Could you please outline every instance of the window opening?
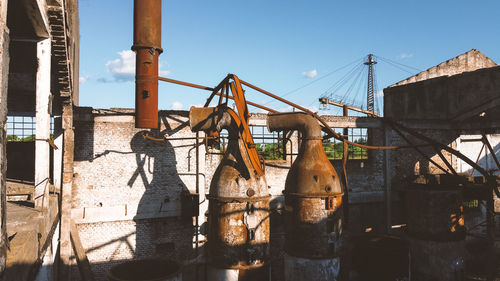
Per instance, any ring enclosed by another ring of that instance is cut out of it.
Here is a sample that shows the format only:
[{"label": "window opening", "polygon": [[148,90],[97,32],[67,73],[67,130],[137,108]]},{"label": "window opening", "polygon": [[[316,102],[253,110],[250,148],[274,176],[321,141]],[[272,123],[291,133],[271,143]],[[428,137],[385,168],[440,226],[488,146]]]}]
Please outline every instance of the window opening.
[{"label": "window opening", "polygon": [[[334,160],[343,159],[343,143],[335,138],[331,138],[323,141],[323,146],[326,154],[329,159]],[[348,136],[348,140],[355,143],[362,144],[368,144],[368,128],[347,128]],[[368,149],[349,145],[348,152],[349,150],[348,159],[368,159]],[[331,128],[340,135],[343,135],[343,128]]]},{"label": "window opening", "polygon": [[[32,142],[35,140],[36,128],[36,117],[30,116],[7,116],[7,142]],[[52,116],[50,119],[50,137],[53,141],[54,123],[54,119]]]},{"label": "window opening", "polygon": [[[286,141],[283,137],[283,132],[269,132],[266,126],[254,125],[250,125],[249,128],[256,146],[257,153],[261,156],[266,160],[284,160],[286,156],[286,150],[284,149]],[[226,130],[222,130],[220,133],[220,141],[221,151],[225,151],[227,147],[228,139],[228,134]]]}]

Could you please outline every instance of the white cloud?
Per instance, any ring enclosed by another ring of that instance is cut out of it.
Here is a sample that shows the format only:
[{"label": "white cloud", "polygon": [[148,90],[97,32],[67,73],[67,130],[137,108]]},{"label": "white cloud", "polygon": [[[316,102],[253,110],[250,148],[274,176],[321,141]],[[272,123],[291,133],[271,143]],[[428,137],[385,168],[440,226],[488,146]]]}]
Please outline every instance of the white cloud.
[{"label": "white cloud", "polygon": [[[135,77],[135,73],[136,55],[134,51],[130,50],[125,50],[118,52],[119,58],[106,62],[105,66],[106,66],[108,72],[110,72],[114,79],[114,82],[120,82],[134,81]],[[159,69],[159,76],[168,76],[171,72],[168,70],[163,70]],[[101,82],[113,82],[105,78],[99,78],[98,81]]]},{"label": "white cloud", "polygon": [[133,81],[135,73],[135,53],[131,50],[124,50],[118,53],[121,58],[106,62],[106,66],[107,70],[111,73],[115,80],[120,82],[127,81]]},{"label": "white cloud", "polygon": [[375,98],[379,98],[384,96],[383,90],[381,90],[376,93],[374,95]]},{"label": "white cloud", "polygon": [[399,55],[398,58],[401,59],[405,59],[412,58],[413,56],[413,54],[411,53],[403,53]]},{"label": "white cloud", "polygon": [[164,77],[168,76],[171,72],[172,71],[166,70],[159,70],[159,75]]},{"label": "white cloud", "polygon": [[88,81],[88,76],[84,76],[86,77],[79,77],[79,83],[82,84]]},{"label": "white cloud", "polygon": [[182,110],[183,108],[182,102],[181,104],[179,101],[176,101],[172,103],[171,109],[174,110]]},{"label": "white cloud", "polygon": [[303,72],[302,71],[302,76],[306,77],[307,78],[313,78],[317,76],[317,74],[318,74],[316,69],[314,69],[309,71]]},{"label": "white cloud", "polygon": [[309,109],[311,111],[316,113],[317,111],[318,113],[318,107],[314,106],[308,106],[307,109]]}]

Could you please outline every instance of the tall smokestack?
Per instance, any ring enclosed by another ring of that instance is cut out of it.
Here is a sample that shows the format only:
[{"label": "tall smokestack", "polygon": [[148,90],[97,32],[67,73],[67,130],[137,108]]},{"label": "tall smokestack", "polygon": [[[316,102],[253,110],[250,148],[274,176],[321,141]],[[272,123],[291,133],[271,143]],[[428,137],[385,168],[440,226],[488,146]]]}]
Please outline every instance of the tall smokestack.
[{"label": "tall smokestack", "polygon": [[135,105],[136,115],[135,128],[158,128],[158,59],[160,54],[163,50],[161,48],[161,0],[134,0],[134,43],[131,49],[136,52],[136,100]]}]

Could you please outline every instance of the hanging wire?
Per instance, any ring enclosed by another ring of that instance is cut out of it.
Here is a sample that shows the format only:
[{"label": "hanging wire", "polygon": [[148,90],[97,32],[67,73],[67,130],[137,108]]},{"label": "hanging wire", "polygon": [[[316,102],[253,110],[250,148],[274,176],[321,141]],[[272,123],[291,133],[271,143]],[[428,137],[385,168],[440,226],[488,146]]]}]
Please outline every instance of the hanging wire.
[{"label": "hanging wire", "polygon": [[[337,102],[367,110],[368,106],[367,96],[365,99],[358,100],[359,96],[363,94],[361,90],[364,84],[364,93],[368,94],[368,82],[363,83],[363,79],[366,75],[368,71],[364,64],[365,56],[360,61],[359,59],[353,62],[360,62],[351,68],[335,83],[324,91],[323,95],[319,96],[326,98],[337,101]],[[376,59],[410,74],[414,75],[416,71],[421,71],[420,69],[394,61],[393,60],[378,56],[372,56]],[[375,113],[380,114],[381,109],[380,106],[379,96],[375,96],[379,93],[376,72],[376,67],[374,64],[373,69],[373,79],[374,109]],[[346,89],[342,94],[338,94],[342,89]],[[335,109],[339,109],[336,106]]]},{"label": "hanging wire", "polygon": [[[363,68],[357,75],[354,79],[353,83],[351,85],[347,90],[346,93],[346,97],[350,96],[351,92],[352,94],[352,88],[353,90],[354,86],[361,82],[363,80],[363,76],[364,70]],[[351,104],[357,107],[359,107],[356,103],[357,97],[359,96],[359,92],[355,92],[354,95],[354,96],[351,101]]]},{"label": "hanging wire", "polygon": [[[413,75],[415,74],[415,70],[416,71],[420,72],[423,71],[417,68],[400,63],[396,62],[392,60],[377,56],[376,57],[376,58],[392,66],[410,74]],[[404,67],[408,68],[406,70]],[[409,69],[413,70],[412,71],[408,70]]]},{"label": "hanging wire", "polygon": [[387,62],[402,66],[407,68],[412,69],[416,71],[418,71],[420,72],[424,70],[407,65],[397,62],[393,60],[388,59],[383,57],[377,56],[375,56],[376,58],[380,60],[381,59]]},{"label": "hanging wire", "polygon": [[[356,93],[360,93],[361,91],[361,87],[364,85],[366,85],[367,88],[367,82],[365,83],[363,83],[363,79],[360,79],[360,81],[356,89]],[[368,76],[364,74],[368,72],[369,71],[365,68],[363,72],[363,75],[361,76]]]},{"label": "hanging wire", "polygon": [[[327,77],[341,70],[346,68],[355,63],[363,59],[364,58],[359,58],[349,63],[322,76],[316,79],[297,88],[293,90],[288,92],[281,96],[279,97],[283,98],[302,89]],[[263,104],[264,105],[266,105],[272,102],[274,102],[274,100],[268,102]]]},{"label": "hanging wire", "polygon": [[363,69],[363,64],[359,63],[350,70],[335,83],[325,91],[326,93],[330,92],[330,95],[326,96],[328,97],[332,97],[334,93],[341,89],[343,87],[347,84],[347,82],[351,80],[353,76]]}]

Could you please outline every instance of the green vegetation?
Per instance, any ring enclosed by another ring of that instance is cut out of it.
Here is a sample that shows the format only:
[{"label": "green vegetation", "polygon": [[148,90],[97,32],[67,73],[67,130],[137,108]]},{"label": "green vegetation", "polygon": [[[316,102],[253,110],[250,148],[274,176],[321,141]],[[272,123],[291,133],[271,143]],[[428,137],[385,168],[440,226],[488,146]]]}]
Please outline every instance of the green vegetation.
[{"label": "green vegetation", "polygon": [[257,144],[256,148],[259,155],[260,155],[266,160],[279,160],[283,159],[283,148],[277,144]]},{"label": "green vegetation", "polygon": [[342,143],[338,143],[324,142],[323,145],[324,150],[329,160],[330,159],[342,159],[343,151],[343,145]]},{"label": "green vegetation", "polygon": [[[328,159],[342,159],[343,155],[343,143],[323,142],[323,146]],[[368,159],[368,154],[367,149],[353,146],[349,145],[349,159]],[[362,137],[354,141],[356,143],[363,144],[367,144],[367,139]]]},{"label": "green vegetation", "polygon": [[33,142],[35,139],[35,135],[28,136],[23,138],[20,138],[16,135],[8,135],[7,137],[7,141],[10,142]]},{"label": "green vegetation", "polygon": [[[20,138],[16,135],[8,135],[7,137],[7,141],[10,142],[31,142],[35,141],[35,135],[28,136],[23,138]],[[52,134],[51,133],[49,137],[51,141],[54,141],[54,135]]]}]

